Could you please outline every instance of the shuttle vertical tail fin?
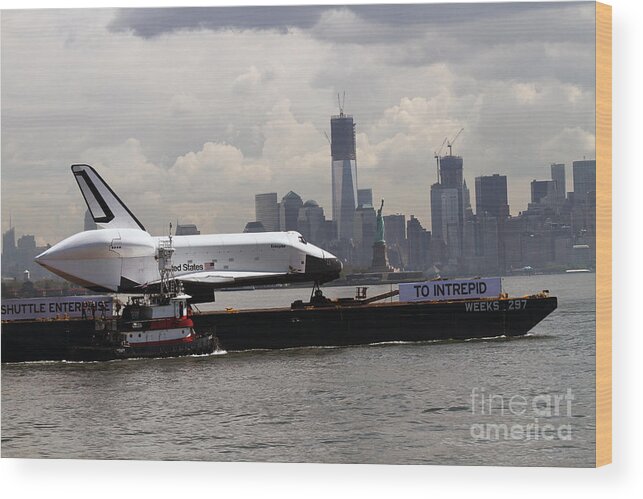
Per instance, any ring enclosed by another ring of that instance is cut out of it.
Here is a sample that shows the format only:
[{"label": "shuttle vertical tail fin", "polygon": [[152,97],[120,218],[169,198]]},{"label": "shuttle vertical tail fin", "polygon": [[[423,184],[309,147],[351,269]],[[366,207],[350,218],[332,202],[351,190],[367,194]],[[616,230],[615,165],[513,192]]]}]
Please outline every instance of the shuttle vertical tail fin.
[{"label": "shuttle vertical tail fin", "polygon": [[96,171],[91,166],[84,164],[73,164],[71,169],[82,193],[94,222],[101,228],[129,228],[145,230],[145,228],[127,207],[112,190]]}]

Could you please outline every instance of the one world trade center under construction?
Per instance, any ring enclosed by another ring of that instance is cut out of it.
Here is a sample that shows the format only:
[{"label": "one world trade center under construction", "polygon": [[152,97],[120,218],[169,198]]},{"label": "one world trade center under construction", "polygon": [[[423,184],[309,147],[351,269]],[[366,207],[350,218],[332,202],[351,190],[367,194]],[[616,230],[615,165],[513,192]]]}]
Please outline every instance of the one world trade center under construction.
[{"label": "one world trade center under construction", "polygon": [[333,219],[337,225],[337,232],[339,240],[347,240],[353,237],[353,225],[357,200],[356,142],[355,137],[355,128],[353,117],[345,114],[340,108],[340,115],[331,117],[331,145],[332,167],[332,211]]}]

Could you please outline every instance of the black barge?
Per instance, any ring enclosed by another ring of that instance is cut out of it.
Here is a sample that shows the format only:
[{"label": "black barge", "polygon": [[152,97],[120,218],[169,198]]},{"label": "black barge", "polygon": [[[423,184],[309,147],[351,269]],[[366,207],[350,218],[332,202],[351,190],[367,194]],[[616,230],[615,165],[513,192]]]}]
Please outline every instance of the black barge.
[{"label": "black barge", "polygon": [[103,360],[142,356],[159,357],[209,353],[218,348],[225,351],[359,345],[387,342],[416,342],[442,340],[458,340],[504,336],[511,337],[524,335],[557,308],[557,299],[543,293],[519,298],[505,297],[433,302],[395,302],[373,303],[374,299],[364,300],[348,299],[332,301],[322,297],[308,303],[296,302],[289,308],[217,311],[200,313],[194,312],[191,316],[196,334],[193,342],[158,346],[158,350],[148,350],[142,355],[134,349],[123,350],[122,345],[110,344],[108,332],[117,328],[116,319],[98,320],[18,321],[2,323],[2,362],[53,360]]}]

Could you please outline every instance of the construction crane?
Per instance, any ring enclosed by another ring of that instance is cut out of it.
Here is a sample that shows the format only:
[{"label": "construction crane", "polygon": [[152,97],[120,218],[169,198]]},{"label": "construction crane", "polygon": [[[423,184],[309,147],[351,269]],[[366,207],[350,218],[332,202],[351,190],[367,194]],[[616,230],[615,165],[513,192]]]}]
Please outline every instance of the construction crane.
[{"label": "construction crane", "polygon": [[449,150],[449,156],[452,156],[452,146],[457,139],[460,135],[464,129],[465,128],[461,128],[454,137],[454,138],[449,141],[447,146]]},{"label": "construction crane", "polygon": [[437,177],[437,182],[440,183],[440,155],[444,147],[444,146],[448,139],[449,138],[445,137],[440,147],[437,151],[434,152],[434,158],[436,159]]}]

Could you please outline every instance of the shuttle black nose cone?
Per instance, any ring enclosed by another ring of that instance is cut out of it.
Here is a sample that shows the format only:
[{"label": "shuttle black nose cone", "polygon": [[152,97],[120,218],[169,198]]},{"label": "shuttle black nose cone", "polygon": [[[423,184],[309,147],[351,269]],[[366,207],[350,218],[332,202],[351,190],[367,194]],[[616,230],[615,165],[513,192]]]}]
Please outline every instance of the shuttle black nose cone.
[{"label": "shuttle black nose cone", "polygon": [[343,267],[342,263],[341,262],[338,258],[328,258],[326,259],[325,259],[329,268],[332,272],[340,273]]},{"label": "shuttle black nose cone", "polygon": [[307,255],[306,260],[305,275],[311,280],[321,283],[328,282],[339,278],[342,267],[342,263],[336,257],[326,258],[319,258],[311,255]]}]

